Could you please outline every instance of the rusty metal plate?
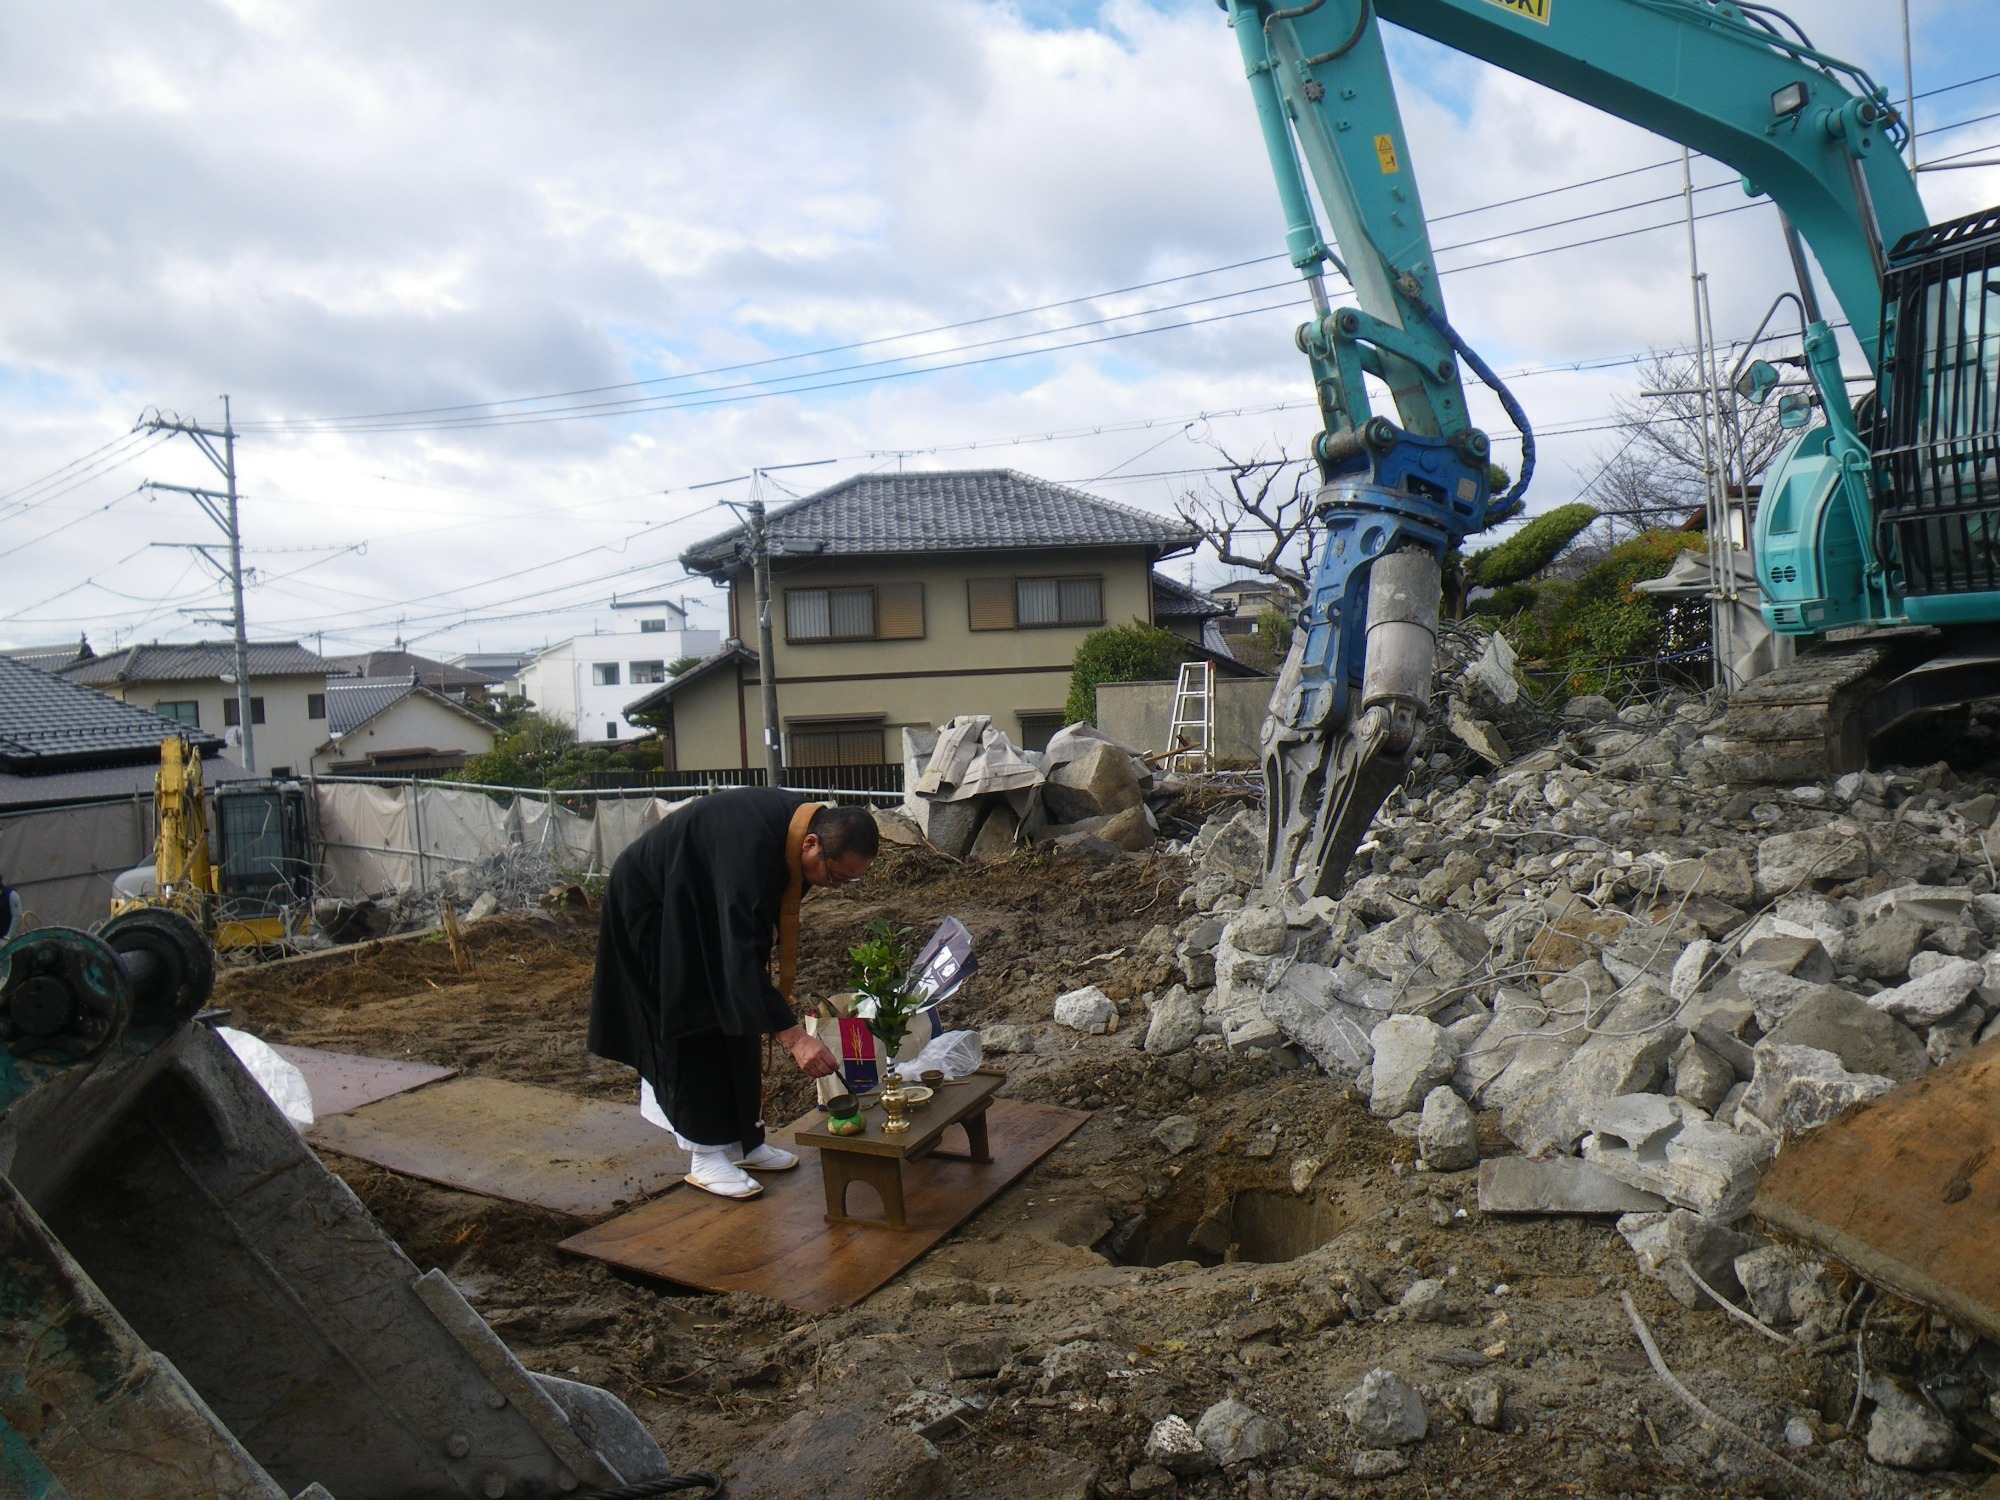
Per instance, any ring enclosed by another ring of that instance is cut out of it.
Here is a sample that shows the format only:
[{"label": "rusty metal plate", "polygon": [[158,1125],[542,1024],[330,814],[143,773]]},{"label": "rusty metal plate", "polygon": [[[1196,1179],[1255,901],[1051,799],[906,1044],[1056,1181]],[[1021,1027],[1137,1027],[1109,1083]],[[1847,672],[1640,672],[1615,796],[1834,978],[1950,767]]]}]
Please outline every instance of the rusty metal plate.
[{"label": "rusty metal plate", "polygon": [[307,1133],[315,1145],[432,1182],[590,1219],[628,1208],[681,1182],[688,1160],[669,1134],[643,1121],[635,1103],[622,1105],[495,1079],[472,1077],[443,1082],[324,1119]]},{"label": "rusty metal plate", "polygon": [[[565,1240],[559,1248],[681,1285],[717,1292],[752,1291],[812,1315],[854,1305],[901,1271],[1003,1191],[1087,1121],[1088,1113],[1000,1097],[988,1111],[989,1164],[931,1155],[902,1164],[908,1227],[827,1219],[819,1150],[802,1149],[797,1169],[759,1176],[765,1191],[756,1198],[736,1202],[691,1189],[645,1205]],[[797,1138],[820,1117],[815,1114],[772,1136],[779,1144],[806,1144]],[[863,1199],[878,1203],[870,1189],[853,1188],[850,1208],[867,1212]]]},{"label": "rusty metal plate", "polygon": [[2000,1046],[1996,1041],[1859,1107],[1823,1128],[1787,1143],[1760,1187],[1752,1213],[1774,1228],[1817,1247],[1881,1286],[1937,1309],[1963,1328],[2000,1340],[2000,1179]]},{"label": "rusty metal plate", "polygon": [[457,1076],[459,1069],[277,1044],[272,1049],[301,1070],[309,1087],[316,1118],[346,1112],[394,1095]]}]

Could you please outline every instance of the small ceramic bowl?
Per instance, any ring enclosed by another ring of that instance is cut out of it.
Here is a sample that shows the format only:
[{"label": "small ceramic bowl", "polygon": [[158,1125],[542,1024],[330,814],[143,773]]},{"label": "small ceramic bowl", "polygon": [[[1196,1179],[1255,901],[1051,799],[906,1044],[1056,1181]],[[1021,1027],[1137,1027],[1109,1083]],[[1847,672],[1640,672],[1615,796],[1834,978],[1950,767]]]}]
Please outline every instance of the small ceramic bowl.
[{"label": "small ceramic bowl", "polygon": [[946,1081],[944,1073],[940,1070],[933,1069],[921,1073],[921,1083],[934,1091],[938,1088],[943,1086]]}]

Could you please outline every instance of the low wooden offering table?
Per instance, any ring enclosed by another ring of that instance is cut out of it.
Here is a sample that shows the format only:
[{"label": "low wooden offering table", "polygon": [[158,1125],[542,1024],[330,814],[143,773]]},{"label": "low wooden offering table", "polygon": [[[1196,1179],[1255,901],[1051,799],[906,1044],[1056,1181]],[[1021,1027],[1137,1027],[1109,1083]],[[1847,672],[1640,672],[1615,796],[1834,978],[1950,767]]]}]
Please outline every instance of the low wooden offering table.
[{"label": "low wooden offering table", "polygon": [[[907,1131],[891,1135],[883,1131],[885,1116],[878,1101],[864,1112],[865,1131],[842,1137],[828,1132],[823,1115],[812,1126],[796,1121],[791,1132],[796,1143],[820,1150],[827,1218],[838,1222],[881,1223],[885,1220],[857,1219],[845,1212],[848,1186],[857,1180],[874,1186],[884,1203],[886,1225],[899,1230],[907,1227],[902,1175],[903,1162],[930,1156],[990,1164],[986,1111],[1005,1078],[999,1073],[976,1073],[939,1087],[932,1098],[913,1109]],[[945,1130],[954,1124],[964,1127],[969,1150],[964,1153],[935,1150]]]}]

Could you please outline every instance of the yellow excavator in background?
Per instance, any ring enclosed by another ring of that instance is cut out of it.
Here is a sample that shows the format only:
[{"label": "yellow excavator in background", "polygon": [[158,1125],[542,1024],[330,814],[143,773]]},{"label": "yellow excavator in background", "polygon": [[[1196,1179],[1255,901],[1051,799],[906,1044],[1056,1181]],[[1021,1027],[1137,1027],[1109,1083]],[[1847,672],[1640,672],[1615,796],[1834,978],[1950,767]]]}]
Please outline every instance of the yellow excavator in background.
[{"label": "yellow excavator in background", "polygon": [[156,838],[153,864],[126,871],[114,881],[110,912],[113,917],[147,907],[165,907],[190,919],[219,951],[275,947],[300,934],[309,922],[310,834],[304,790],[295,783],[253,782],[219,784],[214,795],[219,851],[212,846],[200,756],[186,736],[163,739],[155,789]]}]

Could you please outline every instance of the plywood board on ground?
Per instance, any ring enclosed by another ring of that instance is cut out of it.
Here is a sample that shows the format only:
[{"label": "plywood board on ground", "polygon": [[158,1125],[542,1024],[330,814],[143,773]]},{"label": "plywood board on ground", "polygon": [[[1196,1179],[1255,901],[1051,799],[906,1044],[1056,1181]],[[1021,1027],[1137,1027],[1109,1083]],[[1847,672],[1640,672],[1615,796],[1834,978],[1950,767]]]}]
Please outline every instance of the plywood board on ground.
[{"label": "plywood board on ground", "polygon": [[272,1049],[301,1070],[309,1088],[316,1118],[341,1113],[458,1075],[455,1068],[363,1056],[304,1047],[277,1045]]},{"label": "plywood board on ground", "polygon": [[[756,1199],[734,1203],[691,1188],[621,1215],[562,1242],[561,1248],[661,1279],[714,1292],[750,1291],[814,1314],[851,1306],[885,1283],[995,1197],[1083,1124],[1087,1113],[1003,1098],[993,1100],[988,1115],[991,1164],[928,1156],[903,1166],[909,1225],[901,1231],[883,1225],[827,1222],[818,1151],[802,1149],[800,1166],[791,1172],[761,1175],[766,1191]],[[861,1212],[871,1189],[851,1188],[850,1211]],[[790,1130],[776,1134],[780,1144],[792,1145]]]},{"label": "plywood board on ground", "polygon": [[2000,1043],[1990,1043],[1786,1145],[1762,1183],[1752,1212],[1764,1223],[1819,1248],[1890,1291],[1936,1308],[1957,1325],[2000,1340],[2000,1258],[1992,1253],[2000,1238]]},{"label": "plywood board on ground", "polygon": [[678,1185],[688,1162],[669,1134],[643,1121],[635,1104],[615,1104],[524,1084],[474,1077],[440,1083],[319,1121],[308,1134],[315,1145],[437,1183],[586,1218],[602,1217]]}]

